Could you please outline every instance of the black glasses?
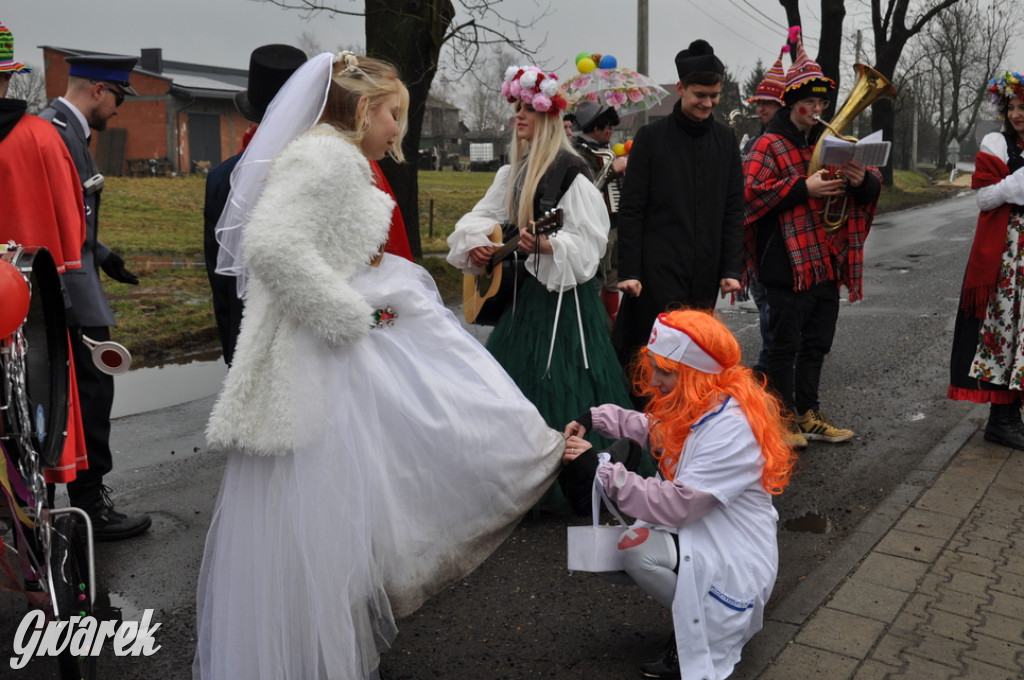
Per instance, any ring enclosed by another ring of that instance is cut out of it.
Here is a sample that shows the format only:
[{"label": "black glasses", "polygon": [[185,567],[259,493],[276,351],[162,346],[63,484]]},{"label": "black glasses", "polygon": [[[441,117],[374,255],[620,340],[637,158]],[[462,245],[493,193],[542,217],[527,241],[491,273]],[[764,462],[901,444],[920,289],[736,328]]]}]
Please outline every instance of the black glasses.
[{"label": "black glasses", "polygon": [[118,107],[123,104],[125,97],[125,93],[119,90],[115,89],[104,83],[100,81],[90,81],[96,84],[100,84],[107,91],[114,95],[115,99],[115,106]]}]

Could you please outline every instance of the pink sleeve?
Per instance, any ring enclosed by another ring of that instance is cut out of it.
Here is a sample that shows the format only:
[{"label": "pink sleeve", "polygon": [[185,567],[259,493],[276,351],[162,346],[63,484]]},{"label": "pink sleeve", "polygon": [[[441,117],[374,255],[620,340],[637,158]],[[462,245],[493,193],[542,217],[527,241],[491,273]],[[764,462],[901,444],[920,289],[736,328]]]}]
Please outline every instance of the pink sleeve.
[{"label": "pink sleeve", "polygon": [[594,431],[609,438],[617,438],[628,437],[637,441],[645,448],[649,448],[649,439],[648,420],[645,414],[635,411],[623,408],[613,404],[606,404],[596,407],[592,407],[590,411]]},{"label": "pink sleeve", "polygon": [[715,507],[720,502],[711,494],[679,482],[671,482],[654,477],[644,478],[627,470],[621,463],[610,464],[598,467],[598,476],[610,499],[614,501],[623,512],[635,518],[656,524],[680,528],[698,520]]}]

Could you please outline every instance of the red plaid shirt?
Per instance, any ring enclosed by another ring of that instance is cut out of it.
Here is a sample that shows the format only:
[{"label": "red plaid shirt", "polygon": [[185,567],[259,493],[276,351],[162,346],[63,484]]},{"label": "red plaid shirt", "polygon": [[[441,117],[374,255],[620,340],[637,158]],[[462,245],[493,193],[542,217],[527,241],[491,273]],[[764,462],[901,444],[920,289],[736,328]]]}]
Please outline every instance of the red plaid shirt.
[{"label": "red plaid shirt", "polygon": [[[822,200],[814,198],[775,212],[793,272],[794,290],[804,291],[819,283],[836,280],[848,288],[850,302],[862,299],[863,246],[874,216],[875,203],[858,203],[851,197],[849,203],[849,219],[844,226],[831,234],[824,232],[821,216]],[[774,211],[799,181],[805,179],[812,152],[810,147],[799,147],[786,137],[776,133],[766,133],[757,139],[744,158],[745,196],[744,226],[745,267],[743,280],[744,286],[756,269],[757,222]],[[876,168],[869,168],[870,172],[880,179],[881,175]]]}]

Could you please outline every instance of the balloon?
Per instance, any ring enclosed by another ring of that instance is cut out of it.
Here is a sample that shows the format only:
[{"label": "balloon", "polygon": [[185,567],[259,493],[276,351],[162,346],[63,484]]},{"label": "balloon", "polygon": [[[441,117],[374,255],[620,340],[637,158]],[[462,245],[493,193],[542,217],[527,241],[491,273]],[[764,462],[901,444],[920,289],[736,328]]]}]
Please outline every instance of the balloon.
[{"label": "balloon", "polygon": [[4,260],[0,260],[0,316],[0,338],[6,338],[20,328],[28,314],[30,299],[30,292],[28,283],[20,271],[12,264]]},{"label": "balloon", "polygon": [[580,60],[584,59],[585,58],[590,58],[590,53],[584,52],[580,52],[576,57],[574,61],[575,64],[578,64]]},{"label": "balloon", "polygon": [[617,143],[612,146],[612,150],[617,156],[621,156],[626,153],[625,149],[625,145],[621,143]]},{"label": "balloon", "polygon": [[624,150],[625,154],[629,154],[631,150],[631,148],[633,144],[633,140],[629,139],[631,140],[627,140],[624,144]]},{"label": "balloon", "polygon": [[596,68],[596,63],[589,57],[587,57],[582,59],[577,63],[577,67],[580,73],[584,74],[588,73],[592,71]]},{"label": "balloon", "polygon": [[602,69],[612,69],[617,67],[617,61],[615,57],[611,55],[605,55],[600,59],[599,66]]}]

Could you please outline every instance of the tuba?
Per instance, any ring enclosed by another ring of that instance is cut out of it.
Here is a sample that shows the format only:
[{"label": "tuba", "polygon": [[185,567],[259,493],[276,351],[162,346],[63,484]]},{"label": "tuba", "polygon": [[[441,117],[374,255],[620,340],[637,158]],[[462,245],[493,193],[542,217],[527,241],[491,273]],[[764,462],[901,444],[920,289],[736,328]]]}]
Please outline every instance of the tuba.
[{"label": "tuba", "polygon": [[[876,70],[859,62],[853,66],[857,74],[857,80],[847,98],[837,111],[831,122],[827,123],[815,117],[826,126],[826,130],[816,144],[808,167],[807,176],[811,175],[823,169],[820,159],[822,151],[821,140],[830,134],[853,142],[858,141],[854,137],[842,135],[842,131],[866,108],[882,97],[895,97],[897,92],[894,86]],[[842,227],[848,219],[848,196],[844,196],[842,204],[837,213],[832,196],[826,199],[822,214],[826,232],[831,233]]]}]

